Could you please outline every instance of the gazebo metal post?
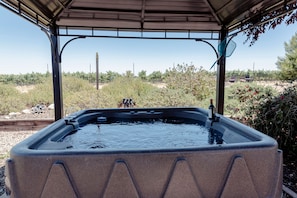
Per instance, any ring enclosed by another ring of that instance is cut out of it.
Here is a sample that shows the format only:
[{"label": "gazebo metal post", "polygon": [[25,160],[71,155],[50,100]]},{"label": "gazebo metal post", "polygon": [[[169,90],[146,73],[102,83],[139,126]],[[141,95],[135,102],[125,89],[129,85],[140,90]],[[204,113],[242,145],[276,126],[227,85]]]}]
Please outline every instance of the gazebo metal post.
[{"label": "gazebo metal post", "polygon": [[60,45],[58,33],[59,29],[55,26],[51,26],[50,29],[50,34],[46,33],[48,32],[42,29],[46,34],[50,40],[51,45],[52,61],[52,66],[53,86],[54,94],[55,114],[55,119],[56,121],[60,119],[64,116],[63,108],[63,104],[62,83],[62,74],[61,70],[62,54],[65,47],[72,41],[81,38],[86,38],[86,36],[78,36],[74,38],[73,38],[66,42],[60,52]]},{"label": "gazebo metal post", "polygon": [[60,52],[60,44],[58,34],[58,29],[54,24],[50,29],[51,33],[50,35],[51,45],[52,51],[51,49],[52,57],[52,69],[53,85],[54,95],[55,115],[55,119],[56,121],[62,118],[63,116],[63,106],[62,87],[62,75],[61,70],[60,55],[59,50]]},{"label": "gazebo metal post", "polygon": [[216,96],[216,105],[217,113],[222,114],[223,116],[224,110],[224,98],[225,80],[225,73],[226,59],[226,55],[225,57],[226,51],[227,37],[228,31],[224,28],[222,28],[220,32],[220,41],[222,44],[223,48],[224,49],[220,51],[220,58],[218,62],[217,69],[217,77]]}]

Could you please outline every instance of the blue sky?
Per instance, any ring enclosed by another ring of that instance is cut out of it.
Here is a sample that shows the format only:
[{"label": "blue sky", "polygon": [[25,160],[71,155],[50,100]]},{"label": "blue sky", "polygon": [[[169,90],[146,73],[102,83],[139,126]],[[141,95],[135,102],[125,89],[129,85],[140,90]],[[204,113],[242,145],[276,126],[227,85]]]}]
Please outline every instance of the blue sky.
[{"label": "blue sky", "polygon": [[[99,52],[99,68],[100,72],[112,71],[120,73],[124,73],[128,70],[133,71],[133,67],[136,76],[143,69],[149,74],[154,71],[159,71],[163,72],[173,66],[179,64],[193,64],[198,67],[201,66],[206,69],[209,69],[216,59],[215,54],[211,48],[204,43],[191,40],[163,40],[129,39],[91,38],[74,40],[67,45],[63,52],[62,59],[62,70],[68,72],[85,71],[83,72],[95,71],[95,63],[96,52]],[[46,35],[36,26],[22,18],[0,6],[0,74],[15,74],[37,72],[45,73],[47,70],[51,71],[51,61],[50,44]],[[247,36],[240,34],[232,40],[236,42],[237,47],[232,56],[227,58],[226,69],[231,70],[237,69],[244,70],[250,69],[261,70],[277,70],[276,64],[277,57],[284,57],[285,53],[284,48],[284,42],[289,42],[292,37],[297,31],[297,24],[289,25],[282,24],[274,30],[270,30],[263,34],[253,46],[249,47],[249,43],[243,44]],[[61,39],[61,46],[71,38]],[[217,47],[217,41],[211,42]]]}]

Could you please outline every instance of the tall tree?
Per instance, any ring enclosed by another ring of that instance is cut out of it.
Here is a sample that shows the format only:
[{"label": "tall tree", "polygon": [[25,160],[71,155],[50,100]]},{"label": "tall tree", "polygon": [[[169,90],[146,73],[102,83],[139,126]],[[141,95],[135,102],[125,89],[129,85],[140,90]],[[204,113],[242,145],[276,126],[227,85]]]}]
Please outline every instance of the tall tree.
[{"label": "tall tree", "polygon": [[286,41],[284,44],[286,55],[285,53],[285,57],[278,57],[278,60],[276,64],[280,70],[280,75],[281,79],[285,80],[289,80],[292,81],[297,79],[297,31],[288,43]]}]

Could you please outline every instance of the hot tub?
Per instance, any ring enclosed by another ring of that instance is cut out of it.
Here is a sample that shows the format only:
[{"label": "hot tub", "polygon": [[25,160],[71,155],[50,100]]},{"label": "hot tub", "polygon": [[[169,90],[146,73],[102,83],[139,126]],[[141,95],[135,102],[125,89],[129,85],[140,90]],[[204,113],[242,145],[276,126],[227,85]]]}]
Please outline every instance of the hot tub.
[{"label": "hot tub", "polygon": [[212,120],[208,119],[208,111],[198,108],[132,108],[128,109],[95,109],[81,111],[57,121],[18,144],[11,149],[10,158],[6,163],[6,182],[8,194],[12,197],[32,198],[47,197],[85,197],[89,198],[96,197],[213,197],[280,197],[282,188],[282,154],[275,140],[253,129],[225,117],[218,115]]}]

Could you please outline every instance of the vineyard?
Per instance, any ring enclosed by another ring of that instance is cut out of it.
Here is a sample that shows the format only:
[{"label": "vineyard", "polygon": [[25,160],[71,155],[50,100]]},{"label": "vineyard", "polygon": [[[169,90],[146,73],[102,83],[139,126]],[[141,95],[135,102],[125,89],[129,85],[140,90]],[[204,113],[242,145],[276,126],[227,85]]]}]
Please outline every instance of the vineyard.
[{"label": "vineyard", "polygon": [[[154,83],[163,82],[166,77],[175,69],[179,67],[192,67],[187,65],[180,66],[179,64],[176,68],[172,68],[167,70],[163,73],[159,71],[152,72],[151,74],[147,75],[145,70],[139,72],[137,76],[130,71],[128,71],[124,74],[120,74],[116,72],[110,71],[105,72],[107,73],[100,73],[98,79],[100,83],[108,83],[112,81],[116,78],[126,76],[131,76],[139,78],[144,81]],[[31,73],[15,75],[17,74],[0,74],[0,84],[10,84],[18,86],[33,85],[45,82],[46,79],[51,77],[51,73],[47,72],[48,73],[36,73]],[[254,81],[275,81],[280,80],[279,75],[280,72],[275,70],[271,71],[263,70],[259,70],[255,71],[249,70],[245,71],[239,70],[235,70],[231,71],[226,71],[226,79],[230,79],[230,78],[234,77],[238,79],[245,78],[246,74],[252,76]],[[84,72],[66,73],[64,71],[63,76],[66,77],[75,77],[89,82],[90,83],[96,83],[96,73],[86,73]],[[215,76],[217,72],[204,71],[211,76]]]}]

